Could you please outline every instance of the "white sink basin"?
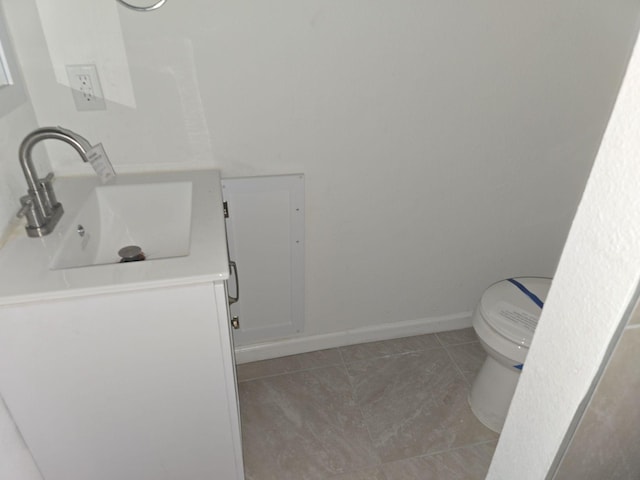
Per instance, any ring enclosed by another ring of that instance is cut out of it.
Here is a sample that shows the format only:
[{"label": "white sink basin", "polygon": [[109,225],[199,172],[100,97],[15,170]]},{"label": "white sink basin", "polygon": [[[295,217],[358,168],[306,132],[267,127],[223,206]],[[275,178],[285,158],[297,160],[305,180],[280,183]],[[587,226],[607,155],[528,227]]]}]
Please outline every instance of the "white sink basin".
[{"label": "white sink basin", "polygon": [[49,266],[51,270],[97,265],[118,263],[121,259],[117,252],[125,246],[134,245],[141,248],[147,260],[185,256],[190,254],[191,221],[192,215],[192,181],[98,186],[93,190],[63,234],[62,241]]},{"label": "white sink basin", "polygon": [[[221,281],[229,278],[229,262],[227,253],[220,173],[214,169],[122,173],[106,185],[100,185],[97,176],[57,177],[54,184],[56,195],[65,210],[53,233],[40,238],[27,237],[23,224],[18,224],[0,247],[0,272],[10,272],[0,276],[0,305],[5,305],[135,290]],[[148,260],[134,263],[119,263],[118,250],[131,244],[140,246]],[[78,235],[78,225],[83,225],[84,235]]]}]

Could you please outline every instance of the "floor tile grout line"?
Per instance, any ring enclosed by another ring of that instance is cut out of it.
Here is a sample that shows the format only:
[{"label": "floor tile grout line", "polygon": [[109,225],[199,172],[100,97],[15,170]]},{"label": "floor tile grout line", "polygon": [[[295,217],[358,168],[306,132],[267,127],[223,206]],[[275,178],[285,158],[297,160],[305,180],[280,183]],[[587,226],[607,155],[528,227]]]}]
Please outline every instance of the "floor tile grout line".
[{"label": "floor tile grout line", "polygon": [[352,397],[359,412],[368,437],[373,451],[377,459],[377,464],[370,466],[372,467],[379,467],[383,464],[379,454],[377,450],[367,421],[363,412],[359,401],[358,400],[356,389],[352,381],[347,364],[342,353],[339,348],[340,356],[342,360],[343,366],[345,370],[349,384],[351,389]]},{"label": "floor tile grout line", "polygon": [[[368,343],[378,343],[397,339],[383,340],[372,342],[367,342],[358,344],[335,347],[327,349],[323,349],[292,355],[293,356],[316,352],[326,350],[337,350],[340,355],[342,364],[352,363],[380,358],[384,358],[431,350],[439,348],[446,348],[447,346],[462,345],[468,343],[474,343],[473,341],[446,345],[438,338],[437,333],[423,335],[433,335],[438,343],[438,345],[415,349],[401,352],[382,355],[376,355],[366,358],[353,360],[349,361],[345,360],[342,350],[351,346],[364,345]],[[271,374],[247,378],[240,380],[238,378],[238,383],[287,374],[311,370],[328,366],[336,366],[337,364],[329,364],[321,366],[315,366],[307,368],[303,368]],[[236,369],[243,365],[250,365],[248,364],[272,360],[271,358],[264,360],[259,360],[255,362],[249,362],[241,364],[236,364]],[[412,338],[410,336],[399,338]],[[279,359],[284,357],[275,357]]]},{"label": "floor tile grout line", "polygon": [[447,347],[443,347],[446,352],[449,358],[452,362],[456,370],[460,375],[467,386],[469,387],[471,386],[471,382],[467,379],[467,377],[464,373]]},{"label": "floor tile grout line", "polygon": [[[303,355],[320,351],[336,349],[340,355],[342,364],[344,365],[361,361],[365,361],[374,359],[391,357],[441,348],[445,348],[471,344],[479,341],[475,340],[453,343],[446,343],[440,339],[438,332],[431,334],[424,334],[434,336],[439,345],[435,346],[430,346],[401,352],[382,355],[376,355],[366,358],[347,361],[344,357],[342,350],[352,346],[365,345],[368,343],[378,343],[397,339],[383,340],[372,342],[368,342],[351,345],[335,347],[327,349],[321,349],[295,355]],[[329,366],[335,366],[339,364],[335,363],[326,365],[303,368],[266,375],[261,375],[240,380],[237,383],[255,380],[263,378],[268,378],[280,375],[306,371]],[[241,364],[236,364],[236,368],[253,363],[272,360],[272,359],[255,361]],[[412,338],[410,337],[399,337],[402,338]],[[284,357],[275,357],[279,359]]]},{"label": "floor tile grout line", "polygon": [[[371,357],[349,361],[345,360],[342,350],[343,347],[335,347],[339,354],[341,359],[341,364],[345,366],[350,363],[354,363],[362,361],[369,361],[369,360],[386,358],[437,349],[446,347],[442,345],[428,347],[384,355],[376,355]],[[247,378],[242,380],[238,379],[238,383],[266,378],[270,378],[283,375],[313,370],[326,367],[339,365],[338,362],[326,365],[303,368],[271,374]],[[254,362],[250,362],[245,364],[236,365],[236,368],[242,365],[247,365]],[[320,351],[329,349],[321,349]],[[304,352],[307,353],[314,353],[312,352]]]},{"label": "floor tile grout line", "polygon": [[366,361],[381,359],[393,357],[398,357],[404,355],[432,350],[441,349],[446,347],[439,345],[438,346],[428,347],[419,349],[400,352],[382,355],[376,355],[366,358],[359,359],[348,361],[344,360],[345,364],[355,363],[359,362]]},{"label": "floor tile grout line", "polygon": [[316,370],[324,368],[341,366],[344,364],[341,362],[339,363],[332,363],[330,364],[305,368],[292,370],[273,374],[259,376],[240,380],[237,380],[238,383],[242,383],[250,381],[272,378],[280,376],[298,373]]},{"label": "floor tile grout line", "polygon": [[497,440],[495,440],[484,441],[471,443],[450,448],[436,451],[410,458],[414,458],[425,457],[435,455],[452,452],[464,449],[481,445],[490,444]]},{"label": "floor tile grout line", "polygon": [[379,344],[393,341],[425,336],[431,336],[436,338],[436,342],[440,345],[430,346],[419,348],[405,352],[400,352],[393,354],[382,355],[380,356],[375,355],[371,357],[364,359],[354,360],[356,361],[373,359],[374,358],[381,358],[393,355],[401,354],[406,353],[410,353],[432,349],[439,348],[443,346],[437,337],[437,333],[424,333],[426,334],[412,335],[406,336],[372,341],[339,346],[340,347],[334,347],[341,351],[347,349],[351,347],[355,347],[370,344]]},{"label": "floor tile grout line", "polygon": [[496,440],[491,440],[487,441],[484,441],[467,444],[454,447],[446,449],[439,450],[423,454],[410,457],[401,458],[383,463],[382,466],[404,461],[412,459],[425,458],[466,449],[482,445],[487,445],[498,441]]},{"label": "floor tile grout line", "polygon": [[463,342],[446,344],[447,345],[443,345],[444,348],[471,344],[474,343],[479,343],[479,341],[477,338],[476,340],[472,340]]},{"label": "floor tile grout line", "polygon": [[461,341],[460,342],[446,343],[440,338],[440,334],[448,333],[450,332],[445,331],[443,332],[438,332],[434,333],[439,343],[444,347],[454,346],[467,344],[472,343],[474,343],[478,341],[478,339]]}]

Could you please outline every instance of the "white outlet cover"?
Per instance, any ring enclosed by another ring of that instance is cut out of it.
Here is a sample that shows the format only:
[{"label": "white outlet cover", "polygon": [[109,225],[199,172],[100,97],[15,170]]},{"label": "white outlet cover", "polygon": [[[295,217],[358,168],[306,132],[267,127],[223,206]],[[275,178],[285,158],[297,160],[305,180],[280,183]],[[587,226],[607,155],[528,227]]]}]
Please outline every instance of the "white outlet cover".
[{"label": "white outlet cover", "polygon": [[91,64],[85,65],[67,65],[66,68],[73,99],[77,110],[82,111],[105,110],[106,106],[96,66]]}]

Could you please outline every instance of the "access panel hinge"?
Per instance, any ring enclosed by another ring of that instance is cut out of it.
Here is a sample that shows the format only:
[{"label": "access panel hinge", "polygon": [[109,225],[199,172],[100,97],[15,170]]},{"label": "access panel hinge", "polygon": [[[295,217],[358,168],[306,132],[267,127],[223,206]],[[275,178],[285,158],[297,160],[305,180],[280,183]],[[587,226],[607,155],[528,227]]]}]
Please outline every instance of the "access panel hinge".
[{"label": "access panel hinge", "polygon": [[223,210],[224,218],[229,218],[228,203],[229,202],[225,201],[223,203]]}]

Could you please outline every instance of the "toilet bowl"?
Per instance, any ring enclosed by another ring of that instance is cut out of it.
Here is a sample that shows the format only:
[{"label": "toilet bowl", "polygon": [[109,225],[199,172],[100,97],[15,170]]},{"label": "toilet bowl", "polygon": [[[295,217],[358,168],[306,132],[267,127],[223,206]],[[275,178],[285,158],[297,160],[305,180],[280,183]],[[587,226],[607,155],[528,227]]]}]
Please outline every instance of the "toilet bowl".
[{"label": "toilet bowl", "polygon": [[478,336],[481,344],[487,353],[487,357],[472,386],[469,396],[469,404],[475,416],[486,426],[499,434],[503,425],[514,393],[542,310],[542,306],[551,285],[551,279],[535,277],[520,277],[495,283],[486,290],[477,306],[472,319],[472,325]]}]

